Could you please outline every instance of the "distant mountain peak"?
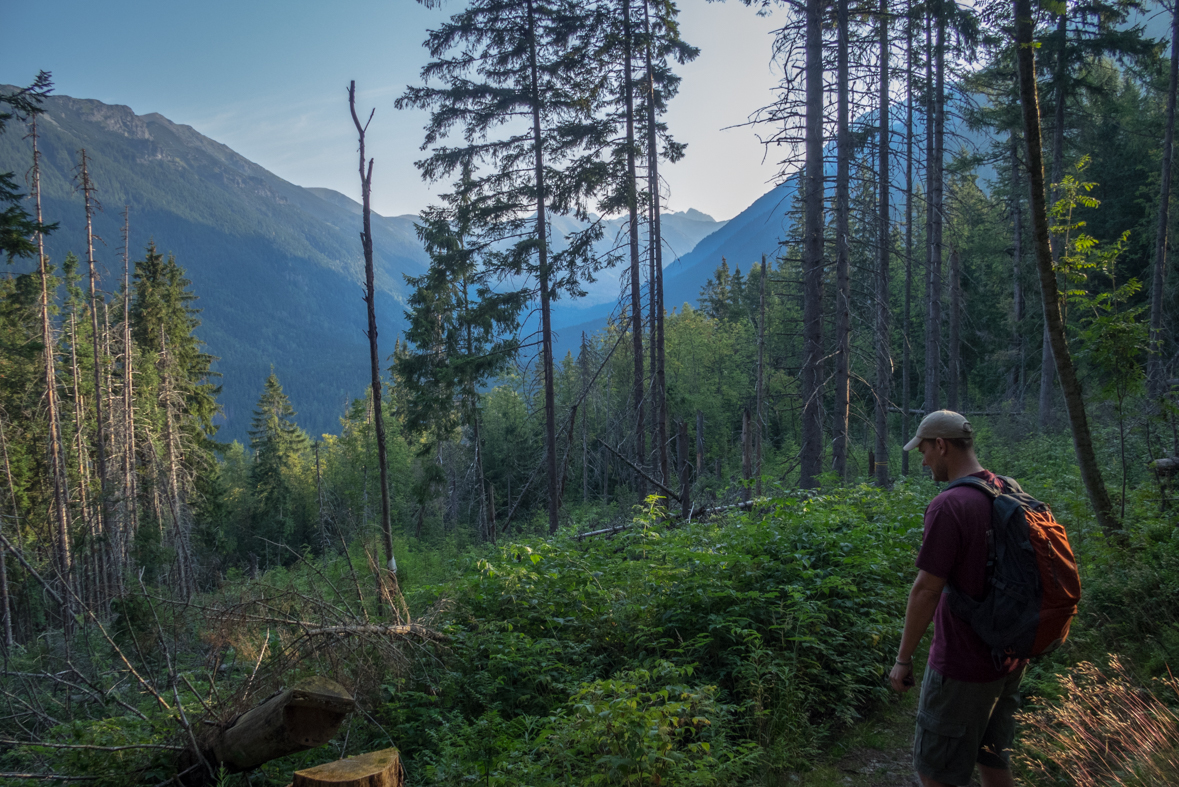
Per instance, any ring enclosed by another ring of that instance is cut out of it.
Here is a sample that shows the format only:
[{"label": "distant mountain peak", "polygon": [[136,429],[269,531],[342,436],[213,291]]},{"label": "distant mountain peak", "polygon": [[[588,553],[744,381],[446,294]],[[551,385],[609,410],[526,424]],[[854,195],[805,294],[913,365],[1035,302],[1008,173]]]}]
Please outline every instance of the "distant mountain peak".
[{"label": "distant mountain peak", "polygon": [[687,219],[698,221],[703,221],[717,223],[713,217],[694,208],[690,208],[685,211],[679,212],[672,211],[664,214],[666,216],[681,216]]}]

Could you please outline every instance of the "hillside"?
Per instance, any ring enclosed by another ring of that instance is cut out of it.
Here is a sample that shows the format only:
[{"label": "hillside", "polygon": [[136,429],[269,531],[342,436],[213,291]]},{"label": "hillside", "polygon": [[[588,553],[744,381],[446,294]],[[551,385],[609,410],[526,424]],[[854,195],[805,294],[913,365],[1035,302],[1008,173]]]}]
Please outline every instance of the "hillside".
[{"label": "hillside", "polygon": [[[221,375],[223,418],[219,438],[245,440],[252,409],[271,366],[282,380],[303,428],[313,435],[337,431],[346,403],[363,392],[369,373],[363,302],[363,260],[358,239],[360,205],[349,196],[328,189],[300,187],[286,181],[191,128],[154,113],[138,115],[129,107],[56,95],[47,101],[39,126],[45,218],[61,225],[46,241],[51,260],[58,265],[69,250],[85,257],[85,222],[82,197],[74,183],[79,151],[85,147],[103,211],[95,216],[96,250],[103,290],[113,295],[121,287],[123,206],[130,207],[130,250],[134,261],[151,241],[185,267],[202,310],[199,336],[218,360],[214,367]],[[373,216],[379,334],[382,355],[387,357],[404,322],[405,276],[423,273],[429,262],[414,232],[415,215]],[[673,260],[723,224],[693,209],[664,216],[666,259]],[[618,291],[616,274],[606,271],[581,305],[563,301],[557,313],[559,323],[580,322],[583,308],[613,302]],[[32,143],[18,132],[0,136],[0,169],[24,173],[31,165]],[[622,219],[612,219],[598,251],[614,246]],[[578,223],[563,217],[554,231],[569,231]]]},{"label": "hillside", "polygon": [[[121,286],[123,205],[130,206],[130,250],[136,260],[151,240],[163,251],[174,253],[192,281],[203,323],[198,333],[218,360],[215,369],[222,374],[224,423],[219,437],[244,439],[253,405],[272,366],[283,381],[304,427],[312,434],[336,430],[344,402],[359,394],[368,375],[364,309],[359,298],[363,269],[356,215],[342,201],[289,183],[190,128],[156,114],[136,115],[130,108],[57,95],[47,100],[40,125],[44,217],[61,225],[48,239],[48,254],[57,265],[69,250],[85,257],[85,228],[82,198],[73,181],[79,150],[85,147],[103,211],[95,217],[95,231],[104,241],[95,247],[105,290],[112,294]],[[379,334],[388,352],[401,322],[402,274],[422,272],[428,262],[413,234],[412,217],[380,219],[374,227],[377,270]],[[17,132],[0,136],[0,169],[28,170],[32,143]]]}]

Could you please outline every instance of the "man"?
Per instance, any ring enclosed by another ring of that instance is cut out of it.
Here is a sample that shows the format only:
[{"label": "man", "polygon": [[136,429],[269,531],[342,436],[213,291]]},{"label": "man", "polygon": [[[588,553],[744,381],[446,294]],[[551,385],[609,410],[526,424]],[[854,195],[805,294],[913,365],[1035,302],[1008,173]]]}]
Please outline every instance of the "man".
[{"label": "man", "polygon": [[[914,748],[914,765],[925,787],[968,784],[977,763],[983,787],[1006,787],[1014,784],[1009,768],[1009,753],[1014,737],[1014,714],[1019,702],[1019,686],[1028,661],[1009,659],[997,665],[989,649],[967,622],[950,612],[946,583],[979,600],[986,592],[987,534],[991,519],[991,502],[981,490],[966,486],[943,491],[930,504],[925,512],[923,542],[915,564],[919,570],[908,599],[902,639],[890,678],[893,689],[902,693],[914,686],[912,657],[932,620],[936,626],[921,689]],[[964,415],[943,409],[925,416],[905,450],[919,449],[936,482],[948,482],[973,474],[998,487],[998,478],[980,465],[973,447],[973,429]]]}]

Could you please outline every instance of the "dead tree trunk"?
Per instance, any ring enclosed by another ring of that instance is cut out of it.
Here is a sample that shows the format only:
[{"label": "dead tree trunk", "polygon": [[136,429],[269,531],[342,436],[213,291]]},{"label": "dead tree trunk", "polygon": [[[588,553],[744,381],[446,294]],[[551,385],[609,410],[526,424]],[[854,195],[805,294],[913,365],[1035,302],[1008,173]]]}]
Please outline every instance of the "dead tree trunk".
[{"label": "dead tree trunk", "polygon": [[822,310],[823,234],[823,96],[822,41],[823,5],[819,0],[806,0],[806,111],[804,191],[803,288],[803,357],[801,367],[802,420],[800,456],[800,487],[813,488],[821,471],[823,435],[822,429]]},{"label": "dead tree trunk", "polygon": [[174,413],[177,395],[172,386],[172,360],[169,354],[166,335],[162,325],[160,331],[161,348],[162,394],[165,418],[165,439],[167,454],[167,499],[173,522],[180,595],[186,600],[192,597],[197,591],[194,562],[192,558],[189,520],[183,498],[179,467],[180,448],[178,430]]},{"label": "dead tree trunk", "polygon": [[1170,67],[1165,128],[1162,155],[1159,208],[1151,289],[1148,382],[1152,396],[1160,398],[1167,387],[1164,350],[1163,317],[1163,297],[1165,285],[1167,254],[1167,238],[1169,222],[1169,206],[1176,106],[1177,83],[1179,83],[1179,8],[1172,10]]},{"label": "dead tree trunk", "polygon": [[320,449],[321,441],[317,440],[314,444],[314,448],[316,468],[316,482],[319,536],[320,548],[326,551],[328,542],[325,527],[321,467],[320,456]]},{"label": "dead tree trunk", "polygon": [[668,416],[666,394],[664,323],[664,303],[661,224],[661,196],[658,169],[658,126],[656,120],[656,94],[652,50],[652,36],[648,1],[644,0],[644,25],[646,34],[645,60],[647,83],[647,124],[648,186],[651,204],[650,240],[654,277],[650,285],[653,289],[655,302],[653,330],[653,341],[656,349],[652,405],[656,412],[656,439],[659,445],[658,455],[663,478],[667,477],[669,465],[667,447]]},{"label": "dead tree trunk", "polygon": [[[943,72],[944,26],[943,13],[938,9],[935,18],[927,15],[926,42],[929,54],[926,59],[926,76],[930,96],[926,121],[927,129],[927,245],[925,381],[924,411],[928,413],[939,409],[941,346],[942,249],[941,244],[942,179],[941,140],[944,127],[942,118],[944,82]],[[936,44],[931,46],[931,27],[936,23],[937,30]]]},{"label": "dead tree trunk", "polygon": [[544,374],[545,398],[546,461],[548,473],[548,498],[549,532],[555,535],[559,522],[558,483],[553,356],[552,342],[550,276],[547,237],[546,190],[545,186],[543,143],[541,131],[540,80],[538,61],[535,11],[533,0],[526,0],[526,15],[530,87],[533,100],[531,108],[534,178],[537,205],[536,236],[538,255],[538,281],[540,289],[542,348],[542,362]]},{"label": "dead tree trunk", "polygon": [[[589,494],[588,455],[588,415],[589,409],[588,402],[582,413],[582,504],[588,503]],[[583,331],[581,335],[581,350],[579,354],[579,372],[582,389],[582,401],[588,397],[589,363],[589,350],[586,333]]]},{"label": "dead tree trunk", "polygon": [[[3,616],[4,622],[4,636],[5,654],[8,654],[11,648],[15,643],[13,635],[12,616],[12,610],[6,565],[6,556],[4,548],[0,548],[0,612]],[[7,446],[6,434],[4,428],[4,419],[0,415],[0,450],[2,454],[7,485],[13,513],[13,524],[18,534],[20,531],[20,511]]]},{"label": "dead tree trunk", "polygon": [[696,415],[696,470],[697,478],[703,477],[704,473],[704,418],[702,410],[698,409]]},{"label": "dead tree trunk", "polygon": [[1011,163],[1013,242],[1013,291],[1012,340],[1015,357],[1009,380],[1011,396],[1016,412],[1022,412],[1025,384],[1025,345],[1022,328],[1024,304],[1023,300],[1021,267],[1022,261],[1023,229],[1022,204],[1023,179],[1020,171],[1018,155],[1018,138],[1013,130],[1011,142]]},{"label": "dead tree trunk", "polygon": [[294,773],[291,787],[401,787],[404,782],[404,771],[397,748],[391,748],[330,762]]},{"label": "dead tree trunk", "polygon": [[850,251],[849,202],[851,142],[848,114],[849,77],[848,72],[849,23],[848,0],[837,0],[836,22],[837,26],[837,109],[836,113],[837,151],[835,194],[835,240],[836,268],[834,378],[835,392],[832,435],[832,468],[840,480],[846,479],[847,465],[850,383]]},{"label": "dead tree trunk", "polygon": [[687,422],[684,420],[679,422],[678,428],[677,451],[677,458],[679,467],[681,515],[686,519],[690,516],[691,511],[690,496],[690,465],[688,459],[688,437]]},{"label": "dead tree trunk", "polygon": [[1119,526],[1097,462],[1082,395],[1081,385],[1071,358],[1066,335],[1050,244],[1034,51],[1034,19],[1030,0],[1013,0],[1015,20],[1015,38],[1019,76],[1020,97],[1026,145],[1033,235],[1046,324],[1049,330],[1053,355],[1064,393],[1079,468],[1098,522],[1108,533],[1116,530]]},{"label": "dead tree trunk", "polygon": [[[47,259],[45,254],[43,233],[37,231],[38,259],[38,271],[40,282],[39,315],[43,348],[44,380],[49,436],[47,449],[53,490],[50,509],[53,524],[55,561],[63,582],[69,577],[71,557],[69,546],[69,500],[68,475],[61,429],[60,402],[57,387],[55,354],[56,342],[49,314],[50,297],[49,293]],[[41,199],[37,121],[35,113],[31,119],[31,133],[34,155],[32,175],[32,190],[35,201],[36,220],[39,227],[43,222]],[[62,598],[68,598],[69,593],[63,593]]]},{"label": "dead tree trunk", "polygon": [[346,716],[354,709],[355,701],[344,688],[330,679],[318,677],[305,680],[271,698],[237,718],[227,727],[216,731],[203,755],[210,761],[224,766],[230,773],[251,770],[273,759],[324,745],[333,738]]},{"label": "dead tree trunk", "polygon": [[765,337],[766,307],[766,285],[769,274],[766,263],[766,257],[763,253],[762,258],[759,288],[758,349],[756,392],[755,446],[754,473],[757,497],[762,495],[763,456],[763,438],[765,427],[764,421]]},{"label": "dead tree trunk", "polygon": [[959,388],[962,374],[961,365],[960,326],[960,317],[962,308],[960,258],[957,248],[950,248],[950,314],[947,382],[948,409],[957,411],[961,408]]},{"label": "dead tree trunk", "polygon": [[102,403],[102,364],[98,315],[99,297],[97,287],[98,274],[94,254],[94,239],[92,222],[93,212],[101,207],[93,195],[95,188],[89,176],[86,151],[82,148],[80,177],[85,203],[89,289],[92,332],[94,391],[96,475],[98,482],[98,501],[94,531],[98,534],[105,534],[108,528],[109,512],[109,496],[107,486],[105,430],[106,426]]},{"label": "dead tree trunk", "polygon": [[[913,275],[913,211],[914,117],[913,75],[915,65],[913,41],[913,31],[912,0],[910,0],[906,17],[906,57],[907,61],[906,78],[906,184],[905,219],[905,275],[904,314],[902,354],[902,402],[901,429],[903,442],[911,439],[909,413],[912,402],[911,315]],[[902,464],[901,471],[906,477],[909,473],[909,452],[901,451]]]},{"label": "dead tree trunk", "polygon": [[386,442],[381,394],[380,359],[378,349],[378,334],[375,313],[375,298],[373,245],[371,231],[371,191],[373,158],[366,159],[365,146],[365,134],[372,115],[362,124],[355,109],[355,82],[351,81],[349,88],[349,101],[350,113],[359,136],[359,168],[362,191],[362,227],[361,238],[365,264],[366,289],[364,298],[367,312],[367,332],[370,354],[371,384],[377,445],[381,492],[381,529],[387,569],[396,574],[396,563],[393,551]]},{"label": "dead tree trunk", "polygon": [[890,127],[889,96],[890,82],[889,65],[888,0],[881,0],[879,26],[880,89],[879,108],[880,117],[879,134],[879,261],[876,280],[876,337],[875,426],[876,480],[880,486],[888,485],[888,405],[892,376],[892,363],[890,347],[890,274],[891,228],[890,204],[891,188],[890,165]]},{"label": "dead tree trunk", "polygon": [[742,500],[749,500],[751,491],[750,484],[753,470],[752,449],[752,434],[753,426],[750,412],[748,407],[743,410],[741,442],[742,476]]},{"label": "dead tree trunk", "polygon": [[[1054,69],[1055,91],[1054,95],[1053,152],[1050,186],[1049,209],[1059,200],[1058,185],[1063,178],[1064,156],[1066,90],[1064,82],[1067,65],[1065,46],[1067,38],[1067,2],[1065,8],[1066,12],[1058,16],[1056,34],[1059,39]],[[1042,432],[1048,428],[1052,419],[1052,392],[1056,374],[1053,358],[1049,325],[1045,322],[1042,335],[1041,374],[1039,394],[1038,426]],[[1063,238],[1058,234],[1050,234],[1054,268],[1059,266]]]},{"label": "dead tree trunk", "polygon": [[131,294],[131,280],[129,254],[129,206],[125,206],[124,243],[123,319],[122,332],[123,354],[123,388],[122,393],[123,421],[123,518],[115,547],[115,579],[118,592],[123,590],[123,569],[127,564],[130,548],[138,528],[138,495],[136,480],[136,452],[134,406],[134,347],[132,339],[130,314]]},{"label": "dead tree trunk", "polygon": [[[630,263],[630,294],[634,376],[632,387],[633,405],[635,409],[635,465],[644,468],[646,461],[644,400],[645,382],[644,377],[642,307],[639,248],[638,243],[637,178],[634,148],[635,141],[632,66],[633,33],[631,27],[631,0],[620,0],[622,8],[624,57],[623,76],[626,140],[626,190]],[[647,496],[642,475],[637,475],[636,486],[640,498]]]}]

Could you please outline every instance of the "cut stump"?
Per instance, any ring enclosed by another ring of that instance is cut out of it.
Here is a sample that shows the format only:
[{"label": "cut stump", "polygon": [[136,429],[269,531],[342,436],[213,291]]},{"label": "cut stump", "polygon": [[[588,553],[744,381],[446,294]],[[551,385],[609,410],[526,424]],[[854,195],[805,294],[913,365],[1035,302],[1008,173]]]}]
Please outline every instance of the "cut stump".
[{"label": "cut stump", "polygon": [[291,787],[403,787],[402,771],[397,748],[390,748],[324,764],[295,773]]},{"label": "cut stump", "polygon": [[276,758],[324,745],[333,738],[345,718],[354,708],[354,699],[344,687],[332,680],[318,676],[301,681],[239,717],[233,724],[219,734],[211,746],[213,759],[234,772],[249,770]]}]

